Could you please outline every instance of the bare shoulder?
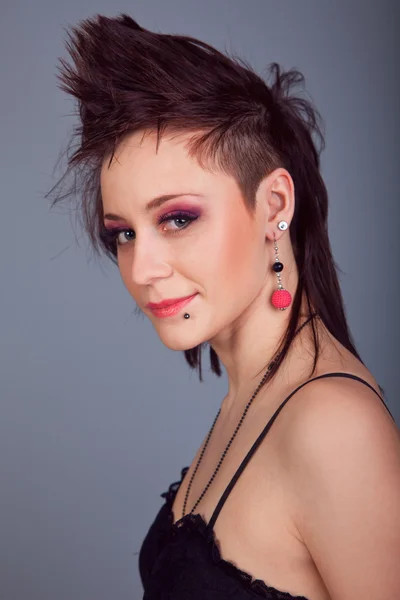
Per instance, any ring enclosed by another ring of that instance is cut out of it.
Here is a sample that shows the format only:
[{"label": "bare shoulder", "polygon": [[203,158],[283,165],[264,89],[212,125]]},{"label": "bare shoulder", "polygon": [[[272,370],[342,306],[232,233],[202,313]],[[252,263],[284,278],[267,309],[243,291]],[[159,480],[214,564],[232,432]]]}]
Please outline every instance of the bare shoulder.
[{"label": "bare shoulder", "polygon": [[400,468],[400,431],[384,404],[373,390],[357,380],[344,377],[328,377],[310,382],[296,393],[296,400],[293,404],[290,417],[286,425],[283,443],[283,451],[289,467],[294,456],[302,456],[305,461],[319,461],[321,467],[326,466],[325,462],[347,458],[347,465],[351,462],[346,454],[351,448],[351,460],[361,461],[359,467],[363,466],[366,457],[372,452],[376,458],[397,460]]},{"label": "bare shoulder", "polygon": [[[311,377],[312,381],[303,380],[304,386],[296,392],[296,397],[290,400],[284,427],[285,435],[284,443],[288,450],[295,444],[307,441],[312,434],[312,444],[324,443],[335,437],[342,440],[346,432],[351,436],[362,430],[366,436],[373,435],[373,439],[385,437],[388,430],[390,439],[399,437],[399,431],[388,410],[378,395],[382,396],[377,382],[367,367],[337,340],[321,325],[320,337],[322,350],[316,371]],[[364,380],[353,379],[354,376]]]},{"label": "bare shoulder", "polygon": [[332,597],[343,599],[361,597],[363,589],[371,589],[370,598],[391,598],[400,585],[400,576],[396,556],[400,556],[400,435],[398,427],[375,392],[362,383],[352,379],[336,377],[316,380],[300,389],[286,424],[282,449],[282,461],[283,473],[292,501],[294,523],[301,539],[310,553]]},{"label": "bare shoulder", "polygon": [[311,381],[298,391],[288,433],[287,438],[297,444],[309,440],[311,434],[315,444],[319,440],[325,443],[326,435],[330,439],[336,438],[343,441],[343,436],[359,434],[372,435],[374,440],[387,435],[394,440],[399,440],[399,429],[382,401],[377,395],[379,389],[372,377],[363,377],[376,391],[356,379],[339,376],[318,379]]}]

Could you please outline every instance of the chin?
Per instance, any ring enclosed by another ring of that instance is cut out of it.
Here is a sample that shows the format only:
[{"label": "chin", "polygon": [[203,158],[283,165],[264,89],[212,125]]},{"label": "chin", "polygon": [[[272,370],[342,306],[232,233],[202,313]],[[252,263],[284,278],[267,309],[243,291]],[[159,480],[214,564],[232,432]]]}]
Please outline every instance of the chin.
[{"label": "chin", "polygon": [[204,337],[200,337],[193,332],[188,331],[184,332],[180,329],[173,332],[171,331],[160,331],[156,329],[162,343],[167,347],[172,350],[177,351],[183,351],[191,349],[205,342]]}]

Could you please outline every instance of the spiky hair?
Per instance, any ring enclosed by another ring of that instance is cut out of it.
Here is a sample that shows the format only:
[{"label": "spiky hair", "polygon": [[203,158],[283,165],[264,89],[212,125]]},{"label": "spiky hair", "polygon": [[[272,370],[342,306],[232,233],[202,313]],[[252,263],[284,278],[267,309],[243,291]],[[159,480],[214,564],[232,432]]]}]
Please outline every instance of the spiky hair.
[{"label": "spiky hair", "polygon": [[[320,115],[309,99],[293,94],[293,89],[304,84],[304,76],[296,69],[284,70],[276,63],[269,64],[267,81],[260,77],[243,59],[221,52],[202,41],[187,36],[158,33],[147,30],[125,13],[113,18],[100,15],[84,20],[69,31],[66,43],[72,63],[60,58],[59,75],[60,87],[77,100],[79,120],[69,147],[68,169],[49,194],[55,196],[53,204],[72,196],[78,198],[78,212],[95,251],[103,251],[117,263],[117,249],[106,244],[99,235],[103,217],[100,183],[100,171],[105,158],[109,156],[111,161],[117,146],[125,137],[137,131],[157,133],[157,147],[163,133],[190,134],[187,149],[203,168],[219,170],[235,178],[247,207],[254,208],[255,195],[261,180],[275,168],[284,166],[289,172],[295,185],[295,210],[289,231],[299,275],[299,283],[294,297],[289,325],[279,349],[280,353],[265,383],[274,376],[292,343],[298,323],[302,299],[305,294],[310,312],[317,312],[330,332],[358,358],[346,321],[342,297],[327,231],[328,197],[320,172],[320,153],[324,146]],[[184,352],[190,367],[198,367],[201,380],[201,345]],[[216,353],[210,348],[211,368],[219,376],[221,372]],[[316,330],[312,321],[315,350],[314,371],[319,350]],[[65,192],[64,184],[73,174],[73,182]]]}]

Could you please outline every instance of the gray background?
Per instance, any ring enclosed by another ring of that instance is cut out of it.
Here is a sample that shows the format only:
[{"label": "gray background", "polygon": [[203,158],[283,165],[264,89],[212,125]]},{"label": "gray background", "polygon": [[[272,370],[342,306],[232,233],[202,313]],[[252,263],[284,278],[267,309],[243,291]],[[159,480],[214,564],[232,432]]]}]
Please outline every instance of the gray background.
[{"label": "gray background", "polygon": [[203,385],[189,370],[182,354],[164,348],[149,323],[133,314],[134,305],[111,262],[93,262],[80,232],[73,228],[66,210],[50,210],[45,195],[62,171],[52,171],[73,124],[72,103],[56,86],[55,67],[58,56],[65,55],[63,27],[99,12],[112,16],[124,10],[150,29],[193,35],[222,49],[231,49],[250,61],[261,74],[270,61],[297,67],[305,74],[307,88],[325,119],[327,147],[323,156],[323,172],[330,194],[330,233],[335,259],[344,273],[340,276],[349,322],[361,355],[386,391],[388,405],[399,422],[398,319],[399,272],[398,197],[399,3],[359,1],[193,1],[31,0],[2,2],[0,29],[1,178],[0,295],[1,334],[0,361],[1,410],[0,427],[0,597],[5,600],[125,600],[142,597],[136,558],[142,540],[162,501],[159,494],[179,477],[181,467],[188,464],[209,427],[226,390],[226,380],[207,374]]}]

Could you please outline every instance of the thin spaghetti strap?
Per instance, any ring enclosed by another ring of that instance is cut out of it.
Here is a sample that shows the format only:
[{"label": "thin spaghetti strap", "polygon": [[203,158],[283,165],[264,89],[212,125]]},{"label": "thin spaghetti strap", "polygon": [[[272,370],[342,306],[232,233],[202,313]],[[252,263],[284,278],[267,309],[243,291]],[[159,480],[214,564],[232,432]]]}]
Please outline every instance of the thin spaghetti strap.
[{"label": "thin spaghetti strap", "polygon": [[240,476],[265,437],[279,413],[292,396],[299,390],[310,382],[323,378],[332,377],[344,377],[354,379],[364,384],[377,394],[394,421],[394,418],[389,409],[382,398],[370,384],[360,377],[347,373],[335,372],[321,375],[306,381],[300,385],[282,402],[268,422],[241,463],[221,497],[215,509],[207,526],[208,530],[212,530],[219,514],[229,495]]}]

